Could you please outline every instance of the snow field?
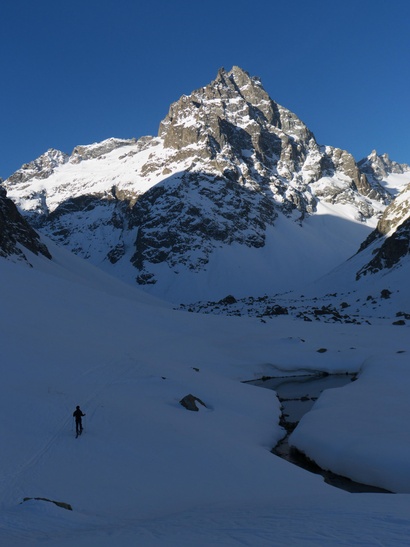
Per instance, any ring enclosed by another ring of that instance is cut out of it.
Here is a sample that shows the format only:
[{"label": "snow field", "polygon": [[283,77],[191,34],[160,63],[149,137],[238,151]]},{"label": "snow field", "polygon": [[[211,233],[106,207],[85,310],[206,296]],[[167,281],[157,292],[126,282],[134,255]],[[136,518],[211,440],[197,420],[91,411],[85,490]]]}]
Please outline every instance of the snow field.
[{"label": "snow field", "polygon": [[[55,262],[32,257],[34,268],[1,260],[0,325],[3,371],[0,396],[4,418],[0,425],[1,450],[0,455],[0,543],[10,545],[149,545],[347,545],[406,544],[410,527],[409,495],[351,495],[326,485],[319,476],[312,475],[272,455],[269,451],[283,434],[278,424],[280,410],[275,392],[240,383],[245,380],[271,374],[298,374],[305,370],[363,371],[358,381],[321,398],[310,415],[316,418],[300,428],[309,452],[322,442],[321,456],[335,461],[342,439],[349,473],[361,471],[377,448],[380,475],[399,481],[407,471],[405,460],[397,466],[397,451],[380,450],[380,446],[398,444],[401,454],[407,455],[408,378],[406,366],[409,344],[405,328],[296,322],[286,317],[265,324],[253,319],[207,316],[175,311],[167,305],[106,275],[62,250],[54,250]],[[75,440],[71,415],[78,403],[86,414],[84,436]],[[208,404],[197,412],[186,411],[178,401],[190,392]],[[41,500],[21,503],[24,497],[42,497],[72,504],[72,513]],[[329,443],[324,445],[323,435],[328,427]],[[393,416],[384,412],[394,404]],[[359,434],[365,437],[359,452]],[[326,354],[316,351],[326,346]]]}]

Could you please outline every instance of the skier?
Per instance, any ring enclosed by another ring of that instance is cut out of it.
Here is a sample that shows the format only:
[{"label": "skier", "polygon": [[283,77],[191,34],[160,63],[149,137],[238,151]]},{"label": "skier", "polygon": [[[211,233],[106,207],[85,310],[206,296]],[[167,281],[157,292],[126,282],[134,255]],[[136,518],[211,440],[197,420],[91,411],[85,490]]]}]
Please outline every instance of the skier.
[{"label": "skier", "polygon": [[86,415],[81,411],[80,406],[76,405],[76,409],[73,413],[73,417],[75,417],[76,429],[76,436],[80,435],[81,434],[83,430],[82,423],[82,417]]}]

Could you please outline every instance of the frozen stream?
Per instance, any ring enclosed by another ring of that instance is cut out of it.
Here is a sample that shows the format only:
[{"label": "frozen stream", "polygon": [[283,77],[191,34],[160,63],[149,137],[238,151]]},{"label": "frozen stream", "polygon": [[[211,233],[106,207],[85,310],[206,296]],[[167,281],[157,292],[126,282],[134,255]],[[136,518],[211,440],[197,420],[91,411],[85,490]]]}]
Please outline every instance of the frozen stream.
[{"label": "frozen stream", "polygon": [[333,375],[318,373],[316,374],[265,378],[248,382],[254,385],[274,390],[277,394],[282,406],[281,424],[287,432],[286,436],[273,448],[272,452],[288,461],[309,471],[323,476],[326,482],[334,486],[354,493],[367,492],[379,492],[386,493],[386,490],[355,482],[326,470],[322,469],[296,449],[288,445],[288,438],[290,434],[297,426],[303,415],[310,411],[317,399],[324,390],[332,388],[341,388],[355,379],[355,375],[347,374],[337,374]]}]

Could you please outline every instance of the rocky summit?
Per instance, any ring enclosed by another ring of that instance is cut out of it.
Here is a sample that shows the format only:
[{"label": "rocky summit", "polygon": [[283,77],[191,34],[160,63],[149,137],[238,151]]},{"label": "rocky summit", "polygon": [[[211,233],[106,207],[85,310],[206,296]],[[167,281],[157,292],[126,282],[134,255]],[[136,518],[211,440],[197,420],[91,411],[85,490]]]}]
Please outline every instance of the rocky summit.
[{"label": "rocky summit", "polygon": [[404,185],[410,181],[410,168],[373,153],[357,164],[347,151],[318,144],[313,134],[297,116],[271,99],[259,79],[234,66],[229,72],[221,68],[213,82],[176,101],[160,124],[158,136],[128,140],[112,139],[87,146],[77,146],[70,156],[54,149],[25,165],[4,182],[4,186],[23,213],[38,230],[74,252],[129,282],[136,283],[149,292],[176,302],[189,302],[206,298],[220,298],[232,293],[238,296],[285,291],[322,275],[353,255],[377,225]]}]

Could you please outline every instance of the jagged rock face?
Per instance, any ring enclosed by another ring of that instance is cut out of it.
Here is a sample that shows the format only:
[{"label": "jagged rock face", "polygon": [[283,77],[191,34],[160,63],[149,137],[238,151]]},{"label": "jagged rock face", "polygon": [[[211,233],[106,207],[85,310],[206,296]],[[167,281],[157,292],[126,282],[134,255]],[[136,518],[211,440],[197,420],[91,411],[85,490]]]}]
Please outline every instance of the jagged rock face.
[{"label": "jagged rock face", "polygon": [[[385,200],[385,194],[382,187],[376,184],[370,184],[365,173],[359,169],[352,155],[343,150],[330,147],[325,147],[334,170],[338,171],[344,174],[351,182],[348,188],[354,192],[356,190],[362,195],[375,200]],[[321,165],[325,166],[329,161],[325,156]],[[332,167],[329,171],[332,172]]]},{"label": "jagged rock face", "polygon": [[387,154],[378,155],[374,149],[369,156],[358,162],[358,165],[362,173],[363,173],[377,181],[381,180],[391,173],[398,173],[402,174],[410,170],[410,166],[406,164],[400,164],[391,160]]},{"label": "jagged rock face", "polygon": [[373,251],[374,257],[369,263],[363,266],[357,274],[357,279],[369,273],[375,273],[385,268],[390,268],[397,264],[401,258],[408,254],[410,249],[410,184],[408,184],[396,198],[385,210],[378,223],[377,227],[369,236],[359,249],[359,252],[365,249],[376,242],[380,242],[382,244]]},{"label": "jagged rock face", "polygon": [[[253,167],[257,159],[268,167],[281,163],[282,169],[289,171],[303,161],[304,147],[312,143],[312,147],[317,148],[313,135],[295,115],[273,102],[263,88],[259,80],[251,77],[236,66],[228,74],[221,68],[215,81],[205,87],[193,92],[189,97],[185,96],[171,106],[169,114],[160,125],[159,136],[163,138],[165,147],[177,150],[176,159],[187,152],[186,148],[192,146],[199,148],[199,156],[212,160],[223,160],[220,153],[223,149],[231,160],[240,165],[246,163]],[[257,157],[251,157],[253,152]],[[288,166],[289,161],[293,167]]]},{"label": "jagged rock face", "polygon": [[377,230],[380,234],[385,235],[399,227],[406,220],[407,220],[410,214],[410,183],[386,209],[378,223]]},{"label": "jagged rock face", "polygon": [[75,147],[69,159],[70,162],[74,163],[78,163],[84,160],[94,159],[97,158],[101,158],[105,155],[118,148],[131,145],[136,143],[136,139],[130,139],[128,140],[111,138],[101,142],[102,143],[95,143],[94,145],[78,146]]},{"label": "jagged rock face", "polygon": [[176,271],[181,268],[188,268],[192,271],[198,271],[206,265],[215,246],[221,243],[230,244],[234,242],[251,247],[263,247],[265,240],[266,224],[273,224],[277,215],[272,202],[265,194],[253,192],[245,186],[238,185],[235,179],[231,180],[226,177],[210,176],[203,173],[187,173],[176,179],[174,185],[161,184],[154,187],[138,200],[132,211],[133,224],[138,227],[138,234],[135,245],[136,251],[131,260],[141,273],[138,278],[139,284],[155,283],[155,278],[146,265],[165,262]]},{"label": "jagged rock face", "polygon": [[5,257],[14,257],[20,260],[27,260],[22,247],[27,249],[36,255],[41,254],[48,258],[52,258],[46,246],[40,240],[39,236],[30,226],[25,219],[21,216],[13,202],[7,198],[6,192],[4,188],[0,187],[0,256]]},{"label": "jagged rock face", "polygon": [[37,159],[24,165],[11,176],[7,180],[8,184],[11,185],[18,183],[24,183],[34,178],[41,179],[46,179],[53,173],[56,167],[65,163],[68,161],[69,157],[68,155],[60,151],[53,149],[51,149]]},{"label": "jagged rock face", "polygon": [[[361,172],[365,176],[367,181],[373,192],[377,192],[378,195],[383,197],[385,205],[388,205],[395,196],[395,193],[392,194],[388,189],[383,187],[381,183],[387,179],[392,174],[399,174],[401,175],[410,172],[410,166],[406,164],[400,164],[391,160],[387,154],[378,155],[374,149],[369,156],[358,162],[358,166]],[[375,194],[369,194],[369,196],[373,196]]]},{"label": "jagged rock face", "polygon": [[357,280],[366,275],[372,273],[376,273],[382,270],[391,268],[399,263],[401,259],[410,253],[410,218],[407,218],[390,236],[384,239],[382,244],[375,253],[374,258],[357,272],[356,277]]},{"label": "jagged rock face", "polygon": [[229,72],[221,69],[215,81],[205,87],[193,92],[190,96],[184,96],[171,106],[169,113],[160,125],[159,136],[163,138],[165,147],[176,150],[172,157],[175,162],[190,157],[193,170],[197,161],[206,161],[206,167],[223,174],[226,169],[241,184],[249,184],[254,187],[268,188],[278,204],[283,204],[283,211],[288,213],[294,209],[303,214],[314,211],[316,202],[309,185],[324,176],[331,177],[337,175],[344,177],[349,187],[357,194],[375,199],[381,198],[359,170],[352,156],[347,152],[330,147],[319,147],[312,133],[296,115],[273,101],[263,88],[259,79],[251,77],[237,66]]}]

